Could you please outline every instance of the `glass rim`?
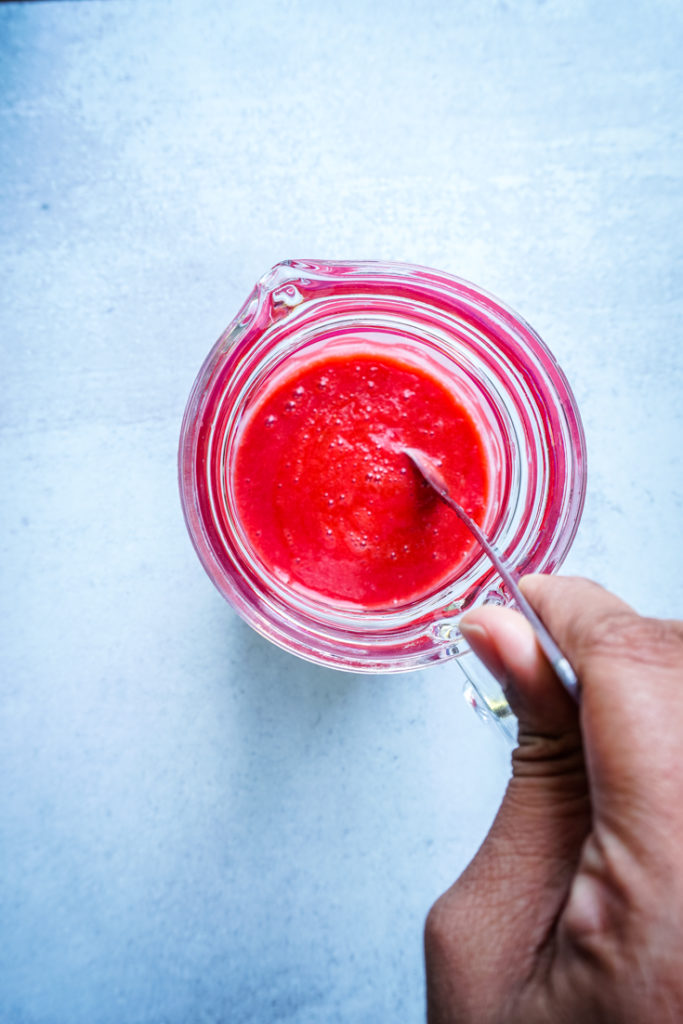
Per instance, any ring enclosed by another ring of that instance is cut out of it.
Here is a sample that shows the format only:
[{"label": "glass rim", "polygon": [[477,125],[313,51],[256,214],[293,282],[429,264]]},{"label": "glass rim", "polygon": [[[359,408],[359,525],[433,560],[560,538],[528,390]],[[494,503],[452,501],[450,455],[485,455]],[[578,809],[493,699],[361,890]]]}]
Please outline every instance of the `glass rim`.
[{"label": "glass rim", "polygon": [[[575,399],[563,373],[549,349],[524,319],[478,286],[439,271],[407,264],[304,260],[279,263],[258,282],[245,304],[210,352],[196,380],[184,416],[179,449],[179,479],[182,506],[190,536],[205,569],[222,594],[254,629],[285,649],[320,664],[357,671],[405,671],[464,652],[457,632],[457,617],[465,608],[485,600],[506,601],[496,574],[482,553],[470,567],[476,579],[467,602],[457,599],[460,577],[414,605],[377,614],[359,609],[326,614],[326,602],[312,602],[260,574],[243,553],[219,551],[207,515],[209,459],[198,460],[199,438],[209,439],[208,453],[223,428],[223,452],[229,446],[223,407],[211,408],[211,398],[223,388],[222,403],[243,404],[264,374],[299,350],[303,331],[313,331],[306,343],[315,344],[316,332],[339,325],[342,315],[351,315],[359,331],[370,328],[373,313],[383,324],[390,313],[395,317],[400,313],[423,331],[414,343],[427,344],[424,322],[431,320],[432,339],[460,324],[459,342],[464,351],[466,337],[480,362],[501,382],[501,358],[506,364],[505,386],[515,383],[524,421],[514,438],[531,437],[536,450],[526,467],[522,458],[515,470],[531,477],[537,490],[535,512],[510,555],[523,571],[555,571],[566,555],[577,530],[585,497],[586,472],[585,439]],[[222,533],[219,543],[230,548],[231,540]],[[511,412],[504,400],[497,412]]]}]

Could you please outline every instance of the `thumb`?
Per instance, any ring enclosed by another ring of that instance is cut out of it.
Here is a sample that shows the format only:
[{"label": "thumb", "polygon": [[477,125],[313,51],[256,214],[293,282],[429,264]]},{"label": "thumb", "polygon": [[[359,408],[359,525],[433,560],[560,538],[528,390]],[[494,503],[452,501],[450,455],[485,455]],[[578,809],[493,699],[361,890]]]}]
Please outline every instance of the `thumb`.
[{"label": "thumb", "polygon": [[[539,647],[530,625],[518,612],[498,607],[483,607],[464,615],[459,627],[472,648],[501,683],[519,722],[518,745],[512,756],[512,776],[498,814],[482,847],[461,877],[430,911],[425,936],[427,959],[451,957],[450,967],[427,971],[431,978],[449,977],[460,992],[477,989],[482,1021],[487,1019],[481,1004],[482,986],[493,1007],[527,979],[549,937],[566,897],[590,823],[590,809],[577,707],[561,687]],[[445,994],[432,992],[429,997],[437,1002]]]},{"label": "thumb", "polygon": [[579,725],[576,705],[572,699],[564,692],[539,645],[531,625],[518,612],[495,606],[485,606],[468,613],[460,620],[460,629],[472,650],[501,684],[519,723],[518,740],[520,745],[527,745],[536,738],[557,738],[569,736],[578,740]]}]

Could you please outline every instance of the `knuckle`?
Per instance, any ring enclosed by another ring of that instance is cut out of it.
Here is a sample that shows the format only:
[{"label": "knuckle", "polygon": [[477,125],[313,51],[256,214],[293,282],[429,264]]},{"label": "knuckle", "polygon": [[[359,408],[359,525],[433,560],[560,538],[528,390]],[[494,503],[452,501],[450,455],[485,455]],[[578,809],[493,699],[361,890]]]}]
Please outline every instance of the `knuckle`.
[{"label": "knuckle", "polygon": [[479,1024],[488,1024],[502,1020],[501,1005],[515,976],[515,970],[509,971],[510,951],[504,936],[495,942],[500,933],[500,915],[506,906],[505,900],[482,908],[481,885],[475,884],[469,893],[457,882],[437,899],[427,915],[424,931],[424,944],[428,1014],[428,1021],[475,1021]]},{"label": "knuckle", "polygon": [[632,612],[620,611],[607,614],[593,621],[580,640],[580,645],[587,657],[606,656],[654,667],[683,670],[683,623],[675,621],[641,617]]},{"label": "knuckle", "polygon": [[[485,1020],[478,1011],[481,1000],[475,951],[472,946],[472,928],[466,928],[459,912],[458,901],[452,901],[452,888],[438,898],[427,915],[424,931],[424,948],[428,1006],[431,1011],[428,1015],[428,1019],[469,1020]],[[447,1009],[447,1018],[442,1017]]]},{"label": "knuckle", "polygon": [[427,914],[424,927],[424,939],[426,951],[438,958],[440,962],[449,962],[453,968],[476,946],[481,928],[488,919],[488,909],[482,905],[481,890],[481,879],[467,879],[471,866],[462,876],[448,889],[437,898]]},{"label": "knuckle", "polygon": [[424,927],[424,945],[426,958],[432,966],[437,968],[446,966],[453,976],[458,975],[463,962],[468,959],[468,954],[476,943],[480,912],[479,904],[474,905],[470,894],[463,890],[462,880],[459,880],[438,898],[428,912]]},{"label": "knuckle", "polygon": [[543,779],[564,777],[567,781],[576,780],[581,792],[585,789],[585,768],[583,748],[579,734],[574,732],[558,735],[544,734],[535,729],[532,733],[521,724],[519,729],[518,744],[512,754],[512,773],[514,777],[537,777]]},{"label": "knuckle", "polygon": [[430,909],[425,920],[424,933],[425,950],[430,958],[444,959],[452,944],[452,929],[450,915],[447,908],[446,894],[437,899]]}]

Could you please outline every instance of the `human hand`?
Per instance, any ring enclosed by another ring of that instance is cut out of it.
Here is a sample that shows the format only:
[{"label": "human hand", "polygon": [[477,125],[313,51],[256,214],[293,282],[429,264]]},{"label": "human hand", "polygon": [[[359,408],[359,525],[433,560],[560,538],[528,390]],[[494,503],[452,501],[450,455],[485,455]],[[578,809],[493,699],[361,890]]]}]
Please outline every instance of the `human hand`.
[{"label": "human hand", "polygon": [[521,587],[576,670],[583,689],[580,712],[558,683],[524,618],[510,609],[482,607],[462,618],[463,635],[502,684],[520,723],[510,783],[489,835],[465,872],[431,909],[424,931],[429,1024],[679,1024],[683,1021],[683,623],[641,618],[619,599],[587,580],[529,575]]}]

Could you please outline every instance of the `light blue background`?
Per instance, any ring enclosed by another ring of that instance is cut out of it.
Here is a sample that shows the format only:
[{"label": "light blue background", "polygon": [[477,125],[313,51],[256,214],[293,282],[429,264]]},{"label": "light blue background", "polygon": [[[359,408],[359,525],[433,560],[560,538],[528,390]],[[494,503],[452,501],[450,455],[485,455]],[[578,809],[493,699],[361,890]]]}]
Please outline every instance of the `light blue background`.
[{"label": "light blue background", "polygon": [[0,1020],[9,1024],[184,1024],[188,1022],[286,1022],[290,1024],[413,1024],[423,1019],[422,922],[433,898],[456,877],[484,836],[507,780],[506,750],[464,705],[453,665],[403,677],[358,677],[310,667],[266,644],[238,620],[207,580],[186,537],[176,492],[175,451],[183,405],[202,359],[264,270],[285,257],[382,258],[424,263],[474,280],[519,310],[544,337],[569,375],[584,417],[591,465],[586,513],[566,569],[594,576],[652,615],[683,614],[681,539],[683,424],[681,123],[683,10],[678,2],[347,0],[182,3],[106,2],[7,4],[0,7],[2,384],[0,395],[1,641],[2,732],[0,781]]}]

